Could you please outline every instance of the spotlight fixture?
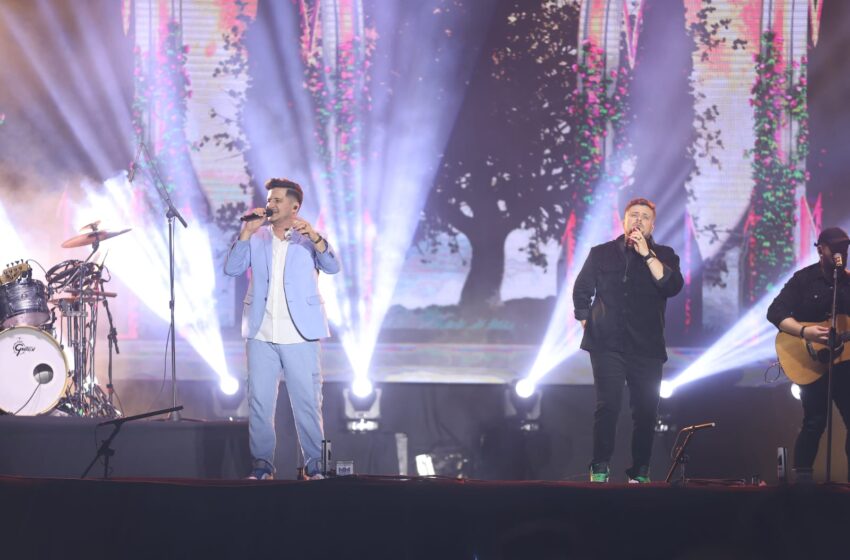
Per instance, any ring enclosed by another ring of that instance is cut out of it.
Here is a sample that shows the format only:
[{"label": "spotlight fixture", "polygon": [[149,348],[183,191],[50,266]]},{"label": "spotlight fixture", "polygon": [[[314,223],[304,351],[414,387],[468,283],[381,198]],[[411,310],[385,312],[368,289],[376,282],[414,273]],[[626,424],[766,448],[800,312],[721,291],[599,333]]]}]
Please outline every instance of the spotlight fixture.
[{"label": "spotlight fixture", "polygon": [[666,399],[670,398],[673,394],[675,389],[673,383],[667,380],[662,380],[660,385],[659,394],[661,398]]},{"label": "spotlight fixture", "polygon": [[360,398],[365,398],[372,394],[374,387],[368,377],[359,376],[352,382],[351,389],[354,395]]},{"label": "spotlight fixture", "polygon": [[220,390],[226,395],[235,395],[239,391],[240,387],[239,381],[230,376],[223,376],[220,381],[219,386]]},{"label": "spotlight fixture", "polygon": [[801,393],[800,386],[795,383],[792,383],[790,389],[791,395],[797,400],[801,400]]},{"label": "spotlight fixture", "polygon": [[349,432],[356,433],[360,433],[376,431],[379,427],[379,420],[381,416],[380,403],[382,393],[382,389],[375,388],[364,396],[358,396],[353,389],[347,388],[343,390],[345,411],[346,425]]},{"label": "spotlight fixture", "polygon": [[214,418],[232,421],[243,420],[247,418],[249,414],[246,388],[242,385],[236,382],[237,389],[231,394],[221,390],[221,386],[209,384],[210,398],[212,405],[212,413]]},{"label": "spotlight fixture", "polygon": [[529,378],[525,378],[516,382],[515,387],[516,394],[520,397],[524,399],[531,397],[534,393],[536,388],[533,382]]},{"label": "spotlight fixture", "polygon": [[[507,418],[514,418],[518,420],[520,430],[530,432],[536,431],[540,429],[539,421],[541,410],[541,395],[527,379],[523,379],[514,382],[507,386],[505,393],[504,411]],[[531,385],[532,390],[529,393],[525,384]]]}]

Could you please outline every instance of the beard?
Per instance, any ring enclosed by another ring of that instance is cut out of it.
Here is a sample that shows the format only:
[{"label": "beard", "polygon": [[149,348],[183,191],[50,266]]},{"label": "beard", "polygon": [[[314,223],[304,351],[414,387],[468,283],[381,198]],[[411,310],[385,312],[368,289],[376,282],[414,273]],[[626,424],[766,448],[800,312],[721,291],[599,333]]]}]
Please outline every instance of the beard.
[{"label": "beard", "polygon": [[848,245],[844,244],[839,246],[830,247],[832,254],[832,258],[828,258],[824,254],[823,259],[828,269],[832,269],[836,268],[836,257],[840,257],[840,266],[837,268],[845,269],[847,265],[848,249]]}]

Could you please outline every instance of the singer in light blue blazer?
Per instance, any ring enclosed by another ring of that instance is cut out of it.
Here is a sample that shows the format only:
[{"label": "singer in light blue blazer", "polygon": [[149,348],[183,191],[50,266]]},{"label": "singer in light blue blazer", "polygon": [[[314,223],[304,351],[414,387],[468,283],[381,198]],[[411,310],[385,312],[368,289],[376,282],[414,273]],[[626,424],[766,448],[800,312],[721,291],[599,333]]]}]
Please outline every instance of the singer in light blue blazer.
[{"label": "singer in light blue blazer", "polygon": [[297,214],[303,200],[303,191],[298,184],[286,179],[271,179],[265,184],[268,191],[266,208],[254,209],[243,217],[244,225],[226,258],[224,269],[228,276],[239,276],[250,269],[248,290],[243,301],[242,334],[245,338],[248,367],[249,430],[253,467],[248,479],[274,479],[274,459],[276,438],[274,421],[280,378],[286,382],[298,437],[304,459],[304,473],[309,478],[318,478],[323,435],[322,412],[322,380],[319,358],[319,339],[329,336],[328,324],[317,282],[319,273],[336,274],[341,268],[330,244]]}]

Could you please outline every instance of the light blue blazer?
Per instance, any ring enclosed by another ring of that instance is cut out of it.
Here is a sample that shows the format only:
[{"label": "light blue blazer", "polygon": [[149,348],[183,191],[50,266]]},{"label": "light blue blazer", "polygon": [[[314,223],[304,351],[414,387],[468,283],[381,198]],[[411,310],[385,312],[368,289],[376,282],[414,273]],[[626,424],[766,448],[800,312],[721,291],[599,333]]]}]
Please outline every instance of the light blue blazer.
[{"label": "light blue blazer", "polygon": [[[318,271],[334,274],[340,271],[340,265],[329,243],[324,253],[319,253],[308,238],[293,230],[285,260],[284,281],[284,292],[290,315],[297,330],[306,340],[315,340],[330,336],[323,302],[318,290]],[[237,277],[251,268],[248,290],[243,301],[242,336],[246,338],[255,337],[262,323],[268,295],[272,263],[272,234],[269,227],[262,227],[247,241],[235,240],[228,253],[224,267],[225,275]]]}]

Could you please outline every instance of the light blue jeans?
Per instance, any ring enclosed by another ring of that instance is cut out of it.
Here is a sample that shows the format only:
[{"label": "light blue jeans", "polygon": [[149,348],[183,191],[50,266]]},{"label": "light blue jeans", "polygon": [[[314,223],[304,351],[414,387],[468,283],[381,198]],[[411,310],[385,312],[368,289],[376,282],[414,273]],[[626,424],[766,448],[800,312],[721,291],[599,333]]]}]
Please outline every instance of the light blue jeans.
[{"label": "light blue jeans", "polygon": [[321,458],[321,442],[323,438],[322,403],[322,381],[319,357],[319,342],[313,341],[291,344],[276,344],[248,338],[247,345],[249,416],[249,433],[250,449],[256,466],[259,461],[266,462],[273,470],[276,441],[275,418],[279,384],[282,378],[286,383],[298,438],[307,472],[311,474],[318,472]]}]

